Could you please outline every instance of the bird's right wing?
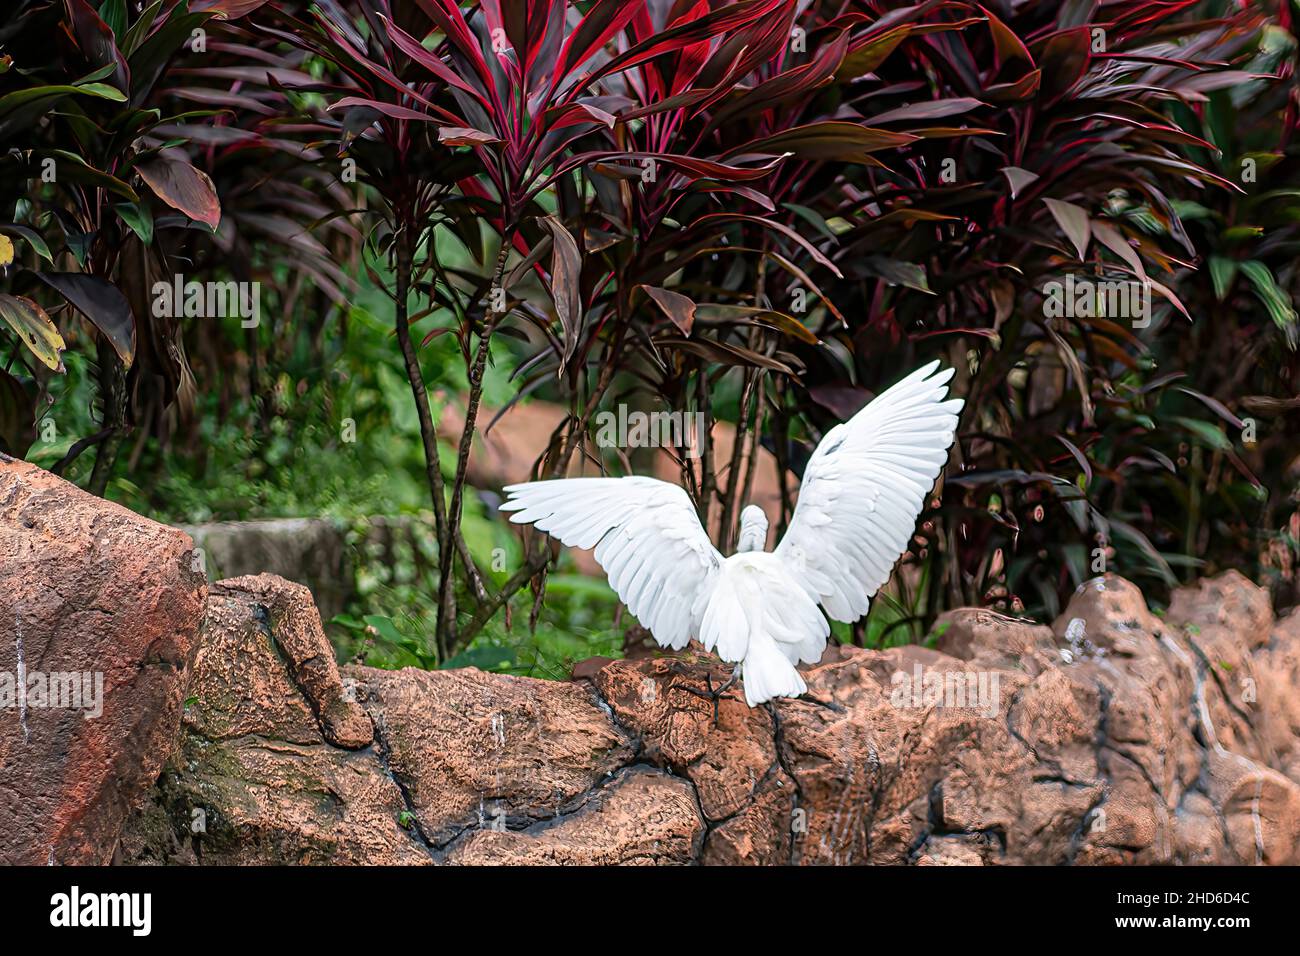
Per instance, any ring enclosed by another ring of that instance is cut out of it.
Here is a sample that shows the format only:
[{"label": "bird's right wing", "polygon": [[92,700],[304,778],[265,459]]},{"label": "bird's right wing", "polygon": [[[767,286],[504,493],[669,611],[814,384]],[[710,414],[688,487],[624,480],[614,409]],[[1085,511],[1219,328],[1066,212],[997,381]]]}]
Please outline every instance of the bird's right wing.
[{"label": "bird's right wing", "polygon": [[548,480],[506,486],[508,499],[500,509],[511,513],[511,523],[530,523],[569,546],[591,550],[621,600],[661,645],[681,650],[698,633],[706,601],[697,600],[711,589],[723,559],[709,539],[684,488],[641,475],[618,478],[595,477]]},{"label": "bird's right wing", "polygon": [[953,369],[938,371],[938,362],[931,362],[882,393],[850,419],[827,432],[806,467],[793,517],[775,552],[834,620],[853,623],[868,611],[870,599],[888,580],[894,565],[905,551],[926,498],[948,458],[963,400],[945,400]]}]

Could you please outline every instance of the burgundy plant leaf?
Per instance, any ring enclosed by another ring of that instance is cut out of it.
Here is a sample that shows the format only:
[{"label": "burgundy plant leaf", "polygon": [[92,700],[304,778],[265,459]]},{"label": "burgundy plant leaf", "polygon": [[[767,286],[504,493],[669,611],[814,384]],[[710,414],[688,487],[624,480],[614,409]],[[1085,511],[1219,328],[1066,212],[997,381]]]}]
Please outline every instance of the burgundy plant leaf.
[{"label": "burgundy plant leaf", "polygon": [[160,155],[146,160],[136,167],[141,177],[154,193],[167,204],[197,221],[205,223],[215,231],[221,218],[221,207],[214,185],[207,174],[183,160]]},{"label": "burgundy plant leaf", "polygon": [[551,235],[553,244],[552,251],[550,284],[554,303],[564,336],[561,372],[577,348],[582,319],[582,306],[580,284],[582,256],[576,241],[560,220],[553,216],[541,217],[541,222]]},{"label": "burgundy plant leaf", "polygon": [[82,273],[53,273],[42,272],[34,274],[56,291],[104,334],[127,368],[134,360],[136,342],[136,328],[133,314],[126,298],[117,287],[103,278]]},{"label": "burgundy plant leaf", "polygon": [[[630,20],[640,12],[644,5],[644,0],[596,0],[573,32],[568,37],[561,50],[554,75],[557,80],[563,79],[585,63],[599,49],[628,24]],[[565,0],[551,0],[561,3]]]},{"label": "burgundy plant leaf", "polygon": [[1041,56],[1041,63],[1044,73],[1041,95],[1048,105],[1065,95],[1087,73],[1090,61],[1091,37],[1088,27],[1081,27],[1057,34],[1048,41]]},{"label": "burgundy plant leaf", "polygon": [[930,120],[964,113],[986,104],[974,98],[964,97],[960,98],[939,99],[898,108],[863,120],[864,125],[871,125],[902,120]]},{"label": "burgundy plant leaf", "polygon": [[360,107],[372,110],[394,119],[421,122],[441,122],[429,114],[388,102],[360,97],[347,96],[328,106],[328,111],[343,110]]},{"label": "burgundy plant leaf", "polygon": [[696,314],[696,303],[687,296],[671,290],[649,285],[640,286],[686,337],[690,335]]},{"label": "burgundy plant leaf", "polygon": [[1086,210],[1074,204],[1050,198],[1044,198],[1044,202],[1060,227],[1075,247],[1080,261],[1084,259],[1091,236],[1090,221]]},{"label": "burgundy plant leaf", "polygon": [[441,127],[438,131],[438,138],[441,143],[454,146],[480,146],[502,143],[501,139],[491,134],[475,129],[459,127]]},{"label": "burgundy plant leaf", "polygon": [[488,100],[483,90],[473,85],[433,53],[425,48],[413,37],[380,15],[387,27],[389,37],[400,50],[427,70],[450,85],[471,95],[483,106],[488,107]]},{"label": "burgundy plant leaf", "polygon": [[112,80],[114,85],[125,94],[130,91],[130,72],[125,59],[117,47],[113,32],[87,0],[65,0],[78,45],[83,55],[98,68],[113,64]]},{"label": "burgundy plant leaf", "polygon": [[739,147],[746,153],[783,155],[789,153],[804,159],[839,160],[849,162],[858,161],[871,152],[899,147],[915,141],[919,138],[908,133],[870,128],[856,123],[837,121],[822,121],[792,128]]}]

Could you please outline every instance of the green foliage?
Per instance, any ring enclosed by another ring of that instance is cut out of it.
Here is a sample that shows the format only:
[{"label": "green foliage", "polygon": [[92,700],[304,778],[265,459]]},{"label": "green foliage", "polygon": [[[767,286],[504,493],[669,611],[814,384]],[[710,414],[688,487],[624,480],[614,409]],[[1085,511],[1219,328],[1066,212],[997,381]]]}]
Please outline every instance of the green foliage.
[{"label": "green foliage", "polygon": [[[591,446],[591,413],[626,400],[733,422],[741,439],[730,461],[682,462],[682,481],[728,542],[762,446],[793,479],[820,437],[903,371],[936,356],[959,368],[954,391],[967,399],[953,460],[889,592],[839,638],[877,645],[925,639],[942,609],[966,603],[1047,616],[1101,567],[1134,578],[1157,597],[1191,575],[1233,567],[1275,579],[1280,604],[1294,599],[1300,528],[1294,475],[1300,236],[1300,156],[1293,141],[1297,49],[1291,7],[1183,2],[888,5],[770,0],[706,4],[340,0],[317,6],[239,3],[233,24],[181,4],[17,0],[0,37],[0,446],[133,507],[171,521],[322,514],[347,521],[360,572],[358,601],[333,626],[344,653],[388,666],[463,666],[560,677],[574,658],[619,652],[615,602],[604,584],[553,571],[535,622],[529,580],[548,552],[501,523],[467,481],[454,433],[434,438],[412,398],[427,385],[434,419],[445,403],[500,408],[539,396],[570,410],[537,466],[556,474],[578,458],[621,469]],[[262,322],[154,314],[149,290],[177,275],[263,283]],[[1066,278],[1144,283],[1153,296],[1146,323],[1094,307],[1058,316],[1046,307],[1048,285]],[[505,608],[481,622],[475,573]],[[391,543],[363,521],[379,514],[402,523]],[[200,60],[190,38],[200,25],[208,41]]]}]

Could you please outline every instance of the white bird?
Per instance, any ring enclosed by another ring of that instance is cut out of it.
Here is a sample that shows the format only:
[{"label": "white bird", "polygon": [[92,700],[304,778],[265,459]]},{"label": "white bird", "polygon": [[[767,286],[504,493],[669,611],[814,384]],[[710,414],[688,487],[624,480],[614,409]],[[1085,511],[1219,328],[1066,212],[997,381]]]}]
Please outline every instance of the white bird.
[{"label": "white bird", "polygon": [[572,547],[591,549],[620,599],[662,646],[680,650],[694,637],[725,661],[739,664],[727,686],[740,676],[750,708],[778,696],[796,697],[808,689],[795,664],[819,662],[831,631],[826,616],[845,623],[859,620],[905,550],[925,501],[948,457],[963,400],[945,400],[953,369],[938,371],[937,360],[915,371],[825,435],[807,464],[789,529],[773,552],[765,551],[768,521],[761,507],[750,505],[742,511],[737,553],[725,558],[712,544],[684,488],[645,476],[557,479],[510,485],[500,510],[510,512],[512,523],[529,523]]}]

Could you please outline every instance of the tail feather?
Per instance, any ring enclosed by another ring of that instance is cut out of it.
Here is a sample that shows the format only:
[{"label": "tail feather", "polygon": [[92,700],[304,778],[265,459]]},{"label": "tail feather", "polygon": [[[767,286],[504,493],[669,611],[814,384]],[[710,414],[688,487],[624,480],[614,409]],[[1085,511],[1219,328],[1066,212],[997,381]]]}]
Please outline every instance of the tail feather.
[{"label": "tail feather", "polygon": [[757,631],[751,634],[741,673],[747,704],[753,707],[779,696],[796,697],[806,692],[807,688],[802,676],[769,635]]}]

